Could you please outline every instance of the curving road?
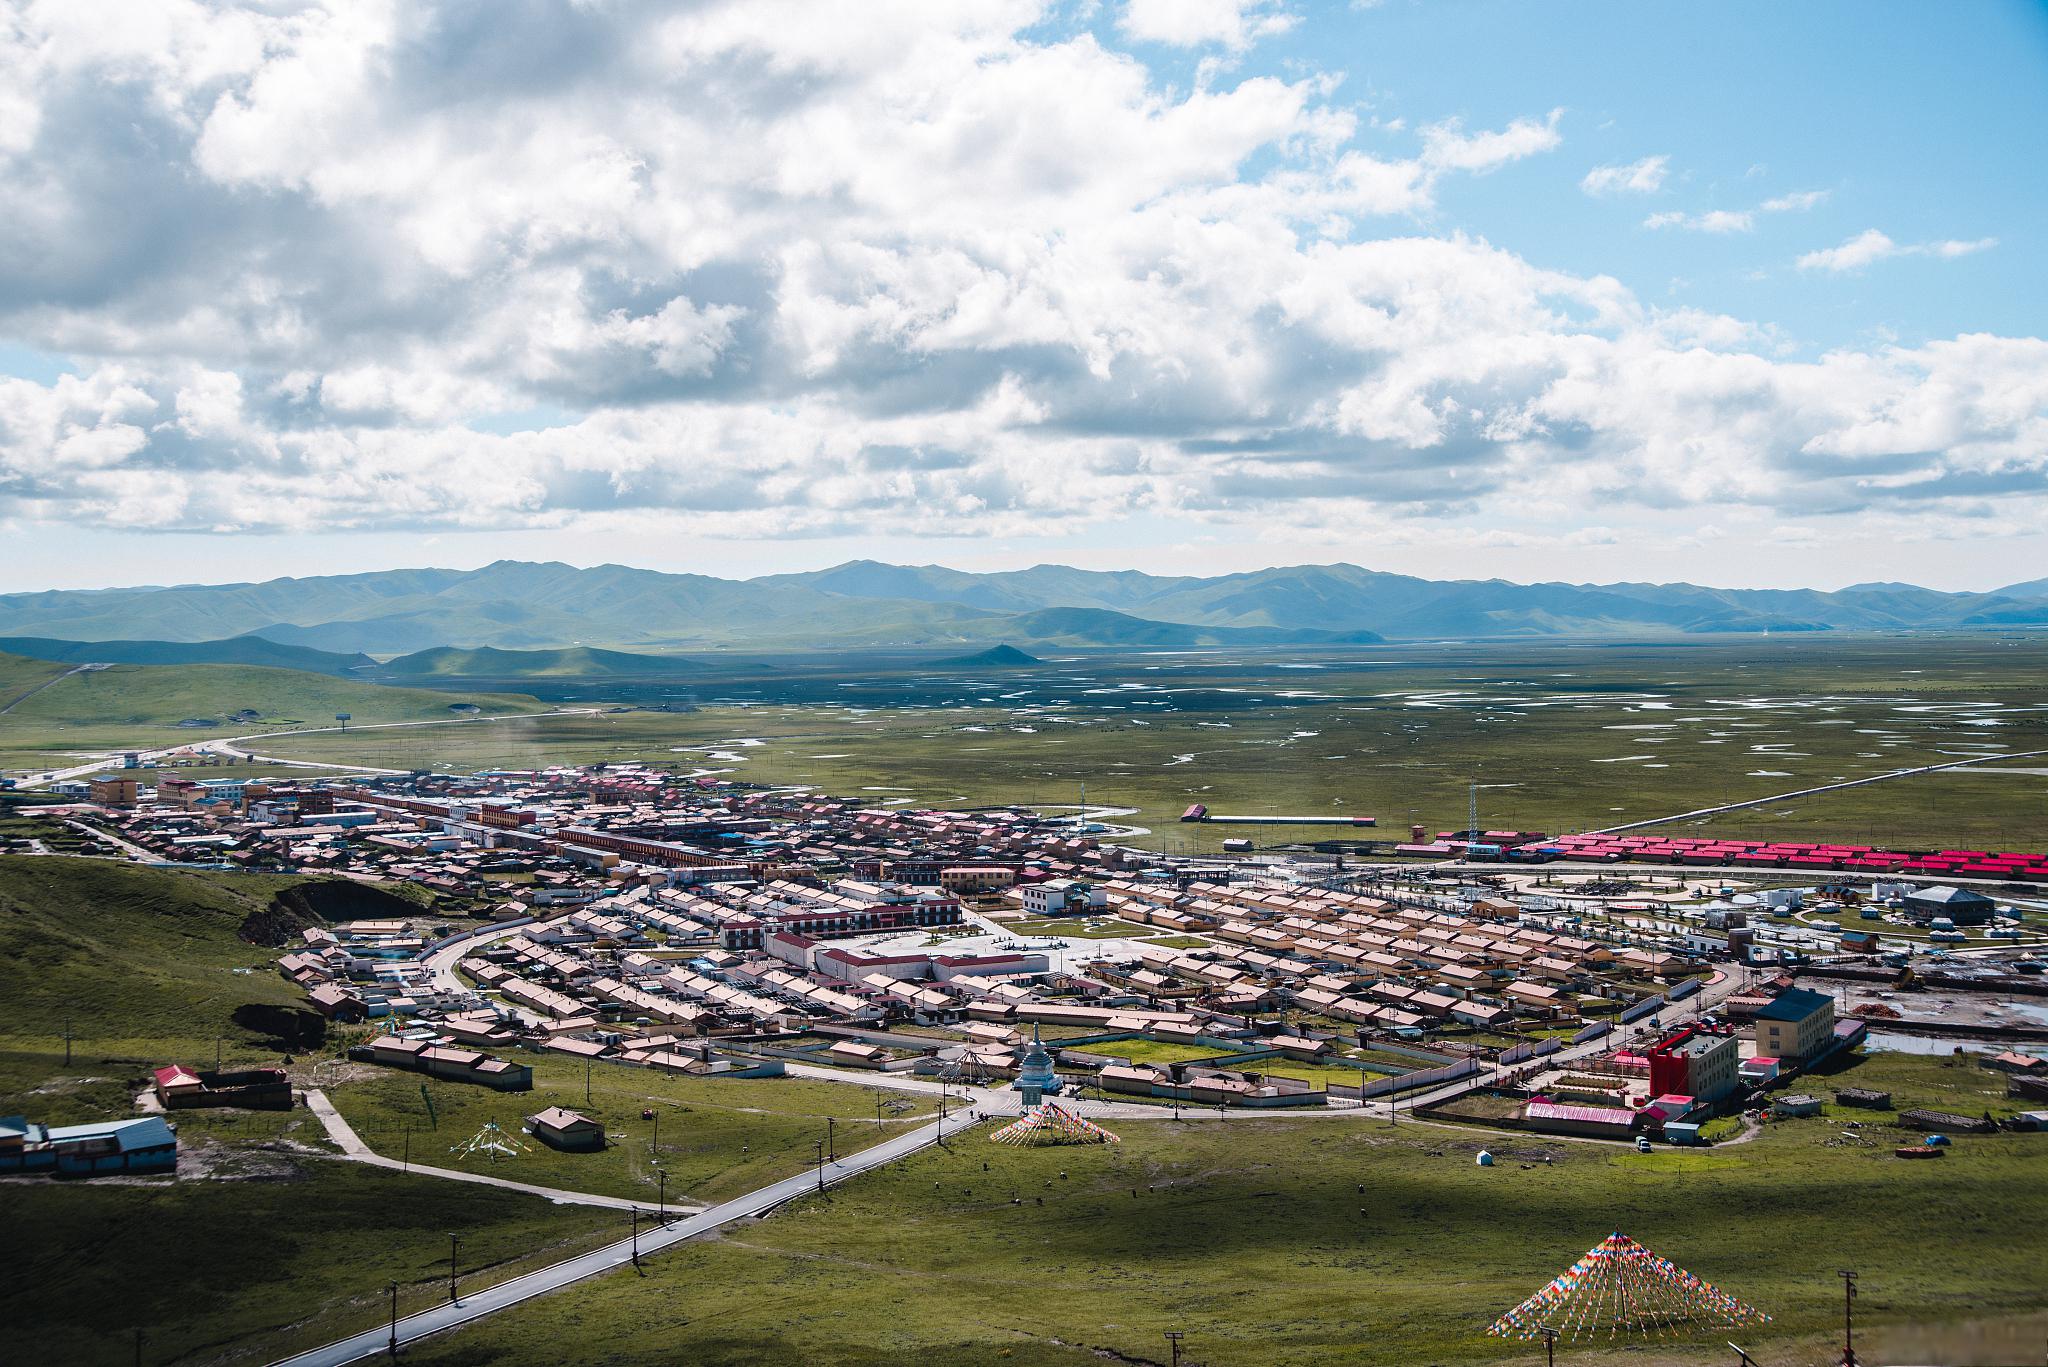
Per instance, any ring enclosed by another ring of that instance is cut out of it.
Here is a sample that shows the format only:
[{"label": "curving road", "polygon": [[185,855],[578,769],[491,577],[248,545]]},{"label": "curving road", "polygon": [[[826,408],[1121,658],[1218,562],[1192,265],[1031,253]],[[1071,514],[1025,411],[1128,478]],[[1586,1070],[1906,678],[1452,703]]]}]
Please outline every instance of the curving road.
[{"label": "curving road", "polygon": [[[141,759],[152,760],[187,750],[211,750],[217,753],[227,753],[219,747],[232,747],[244,741],[260,741],[288,736],[454,725],[466,725],[557,716],[599,715],[604,709],[592,707],[551,709],[538,712],[409,721],[404,722],[294,728],[201,740],[188,740],[172,746],[136,752]],[[98,773],[120,758],[126,751],[110,751],[87,764],[37,774],[21,781],[18,786],[25,790],[49,783]],[[359,769],[363,766],[321,765],[325,768]],[[84,668],[98,668],[103,666],[80,666]],[[282,763],[300,763],[295,761],[276,761]]]},{"label": "curving road", "polygon": [[[633,1264],[631,1240],[624,1240],[468,1295],[461,1300],[399,1319],[394,1329],[389,1323],[280,1361],[272,1367],[337,1367],[390,1353],[394,1332],[399,1346],[472,1322],[530,1299]],[[644,1230],[637,1239],[642,1256],[706,1235],[736,1221],[760,1215],[788,1201],[916,1152],[936,1141],[939,1127],[934,1123],[824,1166],[822,1170],[796,1175],[668,1225]]]},{"label": "curving road", "polygon": [[[320,1121],[330,1140],[340,1147],[346,1159],[377,1167],[510,1190],[538,1196],[559,1203],[607,1207],[623,1211],[645,1208],[647,1203],[590,1193],[549,1187],[482,1174],[393,1159],[375,1153],[319,1089],[308,1089],[303,1095],[308,1110]],[[693,1213],[705,1209],[699,1204],[670,1201],[666,1208],[671,1213]]]}]

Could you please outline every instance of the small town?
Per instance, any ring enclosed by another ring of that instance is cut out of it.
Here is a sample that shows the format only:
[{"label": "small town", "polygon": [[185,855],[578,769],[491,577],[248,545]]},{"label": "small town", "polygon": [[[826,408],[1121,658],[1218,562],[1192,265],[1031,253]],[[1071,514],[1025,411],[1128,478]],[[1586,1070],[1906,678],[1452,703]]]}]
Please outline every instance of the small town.
[{"label": "small town", "polygon": [[[375,1030],[351,1057],[504,1091],[531,1088],[533,1051],[708,1077],[782,1076],[790,1065],[957,1084],[964,1099],[1002,1085],[1089,1106],[1110,1101],[1212,1108],[1369,1107],[1559,1135],[1694,1145],[1724,1116],[1752,1124],[1816,1110],[1804,1076],[1877,1029],[1906,1029],[1892,989],[1916,982],[1986,1003],[1983,1022],[1920,1022],[1945,1034],[1996,1040],[1999,994],[2039,995],[2041,935],[1972,889],[1884,881],[1751,887],[1730,874],[1484,871],[1503,841],[1572,858],[1584,836],[1549,845],[1538,833],[1446,832],[1425,847],[1434,858],[1479,847],[1471,873],[1452,865],[1359,864],[1307,854],[1185,859],[1118,844],[1105,821],[1015,808],[955,813],[884,807],[624,766],[287,782],[114,771],[83,784],[85,802],[45,809],[89,836],[156,861],[336,874],[431,892],[434,912],[307,928],[275,965],[325,1021]],[[2016,1048],[1996,1055],[2014,1096],[2048,1102],[2048,1064]],[[1908,1123],[1933,1131],[1981,1129],[1981,1117],[1918,1113]],[[1936,942],[1959,940],[1976,931],[1973,957],[1953,957]],[[2048,1126],[2048,1110],[2013,1117],[2017,1128]],[[1660,841],[1645,856],[1664,868],[1672,846]]]}]

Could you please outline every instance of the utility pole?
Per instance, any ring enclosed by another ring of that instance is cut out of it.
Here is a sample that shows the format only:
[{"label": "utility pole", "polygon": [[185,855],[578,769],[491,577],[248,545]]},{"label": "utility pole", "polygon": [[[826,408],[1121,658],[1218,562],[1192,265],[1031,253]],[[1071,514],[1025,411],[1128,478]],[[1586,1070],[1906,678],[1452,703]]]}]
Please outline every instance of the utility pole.
[{"label": "utility pole", "polygon": [[390,1310],[390,1331],[388,1345],[389,1354],[393,1361],[398,1359],[398,1337],[397,1333],[398,1311],[397,1305],[398,1283],[392,1280],[389,1284]]},{"label": "utility pole", "polygon": [[457,1280],[458,1274],[457,1261],[459,1249],[459,1236],[451,1231],[451,1259],[449,1283],[449,1299],[451,1304],[460,1304],[457,1292]]},{"label": "utility pole", "polygon": [[72,1042],[74,1037],[70,1018],[68,1014],[64,1021],[63,1038],[65,1049],[65,1066],[70,1067],[72,1060]]},{"label": "utility pole", "polygon": [[833,1118],[828,1116],[828,1134],[827,1141],[829,1157],[836,1163],[836,1151],[835,1122]]},{"label": "utility pole", "polygon": [[592,1102],[591,1095],[591,1076],[592,1060],[586,1055],[586,1106],[590,1106]]},{"label": "utility pole", "polygon": [[640,1212],[635,1205],[631,1208],[632,1228],[632,1250],[631,1261],[637,1268],[640,1264],[640,1256],[638,1246],[638,1223]]},{"label": "utility pole", "polygon": [[404,1144],[402,1162],[402,1172],[409,1172],[409,1155],[412,1126],[408,1123],[404,1129]]},{"label": "utility pole", "polygon": [[657,1217],[661,1225],[665,1227],[667,1223],[667,1219],[665,1207],[665,1193],[666,1171],[657,1164],[656,1169],[658,1188],[658,1204]]},{"label": "utility pole", "polygon": [[653,1122],[652,1148],[658,1156],[659,1150],[659,1108],[655,1107]]},{"label": "utility pole", "polygon": [[817,1189],[821,1194],[824,1189],[824,1180],[825,1148],[824,1141],[815,1141],[817,1172]]},{"label": "utility pole", "polygon": [[1853,1345],[1853,1305],[1856,1295],[1855,1285],[1857,1274],[1854,1270],[1843,1269],[1838,1272],[1844,1283],[1845,1338],[1843,1356],[1843,1367],[1857,1367],[1858,1362]]},{"label": "utility pole", "polygon": [[1180,1367],[1182,1360],[1182,1341],[1186,1335],[1183,1330],[1164,1331],[1164,1337],[1170,1342],[1171,1360],[1171,1367]]}]

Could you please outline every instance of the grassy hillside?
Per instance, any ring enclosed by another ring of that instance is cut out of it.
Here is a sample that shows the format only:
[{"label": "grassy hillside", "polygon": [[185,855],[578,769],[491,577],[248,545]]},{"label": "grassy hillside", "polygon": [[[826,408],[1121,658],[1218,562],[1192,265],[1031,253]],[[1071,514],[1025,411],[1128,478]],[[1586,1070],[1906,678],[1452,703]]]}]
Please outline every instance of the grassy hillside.
[{"label": "grassy hillside", "polygon": [[216,1033],[254,1041],[263,1031],[236,1024],[239,1008],[301,1004],[301,995],[274,972],[275,947],[300,926],[358,915],[391,914],[399,892],[336,880],[200,873],[142,867],[109,860],[14,856],[0,858],[0,1002],[6,1003],[4,1031],[44,1038],[60,1035],[68,1018],[81,1049],[102,1041],[145,1038],[204,1039],[210,1047]]},{"label": "grassy hillside", "polygon": [[[8,709],[19,704],[27,695],[66,673],[68,666],[0,652],[0,709]],[[5,716],[0,714],[0,725],[5,725]]]},{"label": "grassy hillside", "polygon": [[[772,1219],[654,1259],[645,1278],[610,1278],[524,1305],[416,1352],[422,1367],[540,1364],[572,1333],[584,1358],[624,1367],[665,1363],[878,1364],[909,1361],[1045,1364],[1167,1360],[1162,1330],[1184,1330],[1193,1360],[1246,1367],[1348,1363],[1542,1362],[1542,1348],[1487,1338],[1485,1326],[1617,1228],[1776,1317],[1738,1336],[1764,1362],[1819,1362],[1841,1311],[1837,1265],[1861,1271],[1858,1327],[1867,1350],[1893,1325],[1935,1332],[1954,1319],[2038,1314],[2048,1303],[2037,1260],[2048,1200],[2043,1136],[1964,1137],[1942,1163],[1900,1163],[1889,1150],[1904,1132],[1879,1128],[1872,1143],[1843,1143],[1829,1120],[1781,1124],[1751,1143],[1705,1152],[1631,1150],[1421,1125],[1240,1117],[1224,1122],[1116,1121],[1116,1148],[1024,1150],[993,1144],[979,1131],[796,1205]],[[1559,1363],[1706,1363],[1732,1360],[1710,1327],[1613,1356],[1619,1343],[1557,1344]],[[1844,1072],[1831,1084],[1943,1074],[1940,1060],[1884,1055]],[[2021,1361],[1952,1354],[1953,1339],[1910,1361]],[[720,1308],[680,1322],[662,1308],[682,1303]],[[1491,1169],[1474,1165],[1482,1146],[1503,1158]]]},{"label": "grassy hillside", "polygon": [[221,640],[189,642],[154,640],[120,640],[86,641],[38,637],[0,637],[0,652],[41,660],[74,663],[92,662],[156,665],[223,664],[257,665],[344,676],[373,663],[367,656],[327,652],[274,642],[259,636],[246,635]]},{"label": "grassy hillside", "polygon": [[[27,768],[63,762],[73,753],[122,748],[160,748],[217,735],[234,735],[305,726],[329,727],[337,713],[351,713],[354,725],[452,719],[451,704],[471,702],[493,716],[544,711],[544,704],[525,695],[463,694],[397,687],[292,670],[240,665],[117,665],[71,674],[25,697],[0,718],[0,764]],[[0,681],[12,672],[33,681],[38,670],[64,669],[0,656]],[[209,727],[177,727],[187,719],[215,723]],[[256,717],[235,719],[246,710]]]},{"label": "grassy hillside", "polygon": [[580,647],[546,650],[466,649],[439,647],[395,658],[381,667],[380,674],[401,678],[469,678],[474,679],[647,677],[700,674],[728,667],[679,657],[648,655]]}]

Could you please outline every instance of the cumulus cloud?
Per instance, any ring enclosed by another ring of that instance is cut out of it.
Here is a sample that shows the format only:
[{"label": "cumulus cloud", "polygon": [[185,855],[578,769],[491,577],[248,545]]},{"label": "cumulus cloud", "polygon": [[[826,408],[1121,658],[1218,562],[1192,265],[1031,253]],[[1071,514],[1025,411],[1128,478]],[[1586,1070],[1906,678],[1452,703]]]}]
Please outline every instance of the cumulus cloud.
[{"label": "cumulus cloud", "polygon": [[1118,31],[1128,39],[1180,47],[1217,45],[1237,52],[1259,39],[1289,30],[1297,19],[1272,0],[1125,0],[1118,22]]},{"label": "cumulus cloud", "polygon": [[1829,192],[1824,190],[1815,190],[1789,193],[1766,200],[1758,208],[1763,212],[1772,213],[1809,211],[1826,200]]},{"label": "cumulus cloud", "polygon": [[1676,228],[1715,234],[1748,232],[1754,227],[1754,215],[1747,211],[1715,210],[1697,214],[1669,211],[1652,214],[1645,218],[1644,226],[1655,229]]},{"label": "cumulus cloud", "polygon": [[1951,259],[1987,250],[1997,245],[1997,239],[1988,237],[1974,240],[1941,240],[1915,244],[1900,244],[1878,229],[1868,229],[1833,248],[1821,249],[1801,255],[1797,260],[1798,267],[1807,270],[1822,270],[1834,273],[1852,272],[1884,260],[1905,256],[1930,256],[1943,259]]},{"label": "cumulus cloud", "polygon": [[1661,189],[1667,176],[1669,159],[1667,155],[1653,155],[1629,164],[1598,166],[1587,173],[1580,182],[1582,191],[1595,197],[1622,194],[1651,194]]},{"label": "cumulus cloud", "polygon": [[[68,0],[0,26],[0,167],[11,193],[0,227],[0,336],[73,361],[52,383],[0,378],[0,516],[85,526],[213,531],[687,526],[694,536],[1039,534],[1144,515],[1286,538],[1403,522],[1527,515],[1531,490],[1613,528],[1637,512],[1724,505],[1805,520],[1876,506],[1963,517],[1984,498],[2039,503],[2048,432],[2048,357],[2040,340],[1984,337],[1784,361],[1768,328],[1716,314],[1655,308],[1611,277],[1549,270],[1478,236],[1429,230],[1442,188],[1560,146],[1560,110],[1479,129],[1418,109],[1413,140],[1390,118],[1363,132],[1330,72],[1214,79],[1183,90],[1031,0],[879,1],[835,9],[786,0],[714,0],[681,10],[467,0],[129,9]],[[1192,43],[1228,48],[1286,12],[1243,3]],[[503,432],[495,417],[540,409],[562,417],[544,430]]]},{"label": "cumulus cloud", "polygon": [[1690,214],[1678,211],[1663,211],[1645,217],[1644,226],[1654,229],[1676,228],[1713,234],[1726,234],[1752,231],[1758,215],[1810,210],[1826,198],[1827,191],[1809,191],[1792,193],[1763,201],[1753,210],[1715,210]]},{"label": "cumulus cloud", "polygon": [[1514,161],[1555,149],[1562,141],[1558,126],[1564,111],[1554,108],[1545,119],[1519,118],[1503,129],[1467,135],[1461,120],[1451,119],[1423,128],[1423,162],[1434,168],[1484,174]]}]

